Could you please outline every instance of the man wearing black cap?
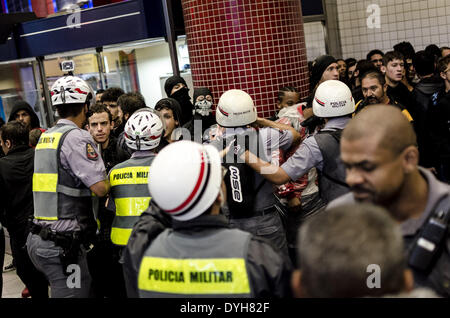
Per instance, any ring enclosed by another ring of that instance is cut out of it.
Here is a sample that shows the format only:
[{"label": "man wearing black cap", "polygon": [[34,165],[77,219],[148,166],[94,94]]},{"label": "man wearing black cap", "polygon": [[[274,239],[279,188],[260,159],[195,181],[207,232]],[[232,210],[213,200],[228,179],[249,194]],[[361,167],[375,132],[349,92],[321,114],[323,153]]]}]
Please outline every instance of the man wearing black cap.
[{"label": "man wearing black cap", "polygon": [[304,113],[305,121],[303,125],[306,127],[308,127],[311,132],[315,130],[315,127],[321,123],[316,117],[312,117],[313,115],[312,108],[312,104],[314,97],[316,88],[323,82],[329,80],[339,80],[339,66],[336,59],[332,56],[328,55],[323,55],[316,58],[313,62],[311,71],[310,84],[310,95],[305,99],[306,105],[304,108]]},{"label": "man wearing black cap", "polygon": [[[194,88],[194,114],[192,119],[182,127],[188,129],[191,135],[191,140],[197,142],[202,143],[202,137],[206,130],[216,123],[215,118],[212,114],[212,107],[214,102],[212,93],[209,89],[205,87],[199,88]],[[197,130],[194,126],[198,126]]]},{"label": "man wearing black cap", "polygon": [[336,59],[332,56],[328,55],[322,55],[317,58],[313,63],[312,68],[312,74],[310,80],[310,92],[313,92],[319,84],[327,80],[339,80],[339,66]]},{"label": "man wearing black cap", "polygon": [[173,98],[177,100],[181,107],[181,119],[180,126],[183,126],[193,118],[193,111],[194,107],[189,99],[191,99],[188,93],[189,89],[186,82],[182,77],[174,75],[168,78],[165,83],[164,87],[167,97]]}]

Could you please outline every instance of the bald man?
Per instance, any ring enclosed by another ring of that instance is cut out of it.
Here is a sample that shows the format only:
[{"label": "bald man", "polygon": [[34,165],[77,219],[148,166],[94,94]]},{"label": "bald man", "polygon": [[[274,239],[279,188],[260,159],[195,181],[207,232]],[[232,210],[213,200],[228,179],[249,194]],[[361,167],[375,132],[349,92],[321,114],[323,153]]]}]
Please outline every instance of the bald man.
[{"label": "bald man", "polygon": [[355,202],[370,202],[383,206],[400,225],[408,255],[408,263],[414,274],[416,285],[433,288],[440,295],[450,297],[450,237],[448,233],[450,209],[450,186],[437,180],[431,172],[418,166],[419,157],[414,130],[400,110],[391,106],[378,105],[363,110],[351,120],[342,133],[341,142],[341,159],[346,169],[346,183],[350,186],[351,192],[336,199],[329,204],[328,208]]}]

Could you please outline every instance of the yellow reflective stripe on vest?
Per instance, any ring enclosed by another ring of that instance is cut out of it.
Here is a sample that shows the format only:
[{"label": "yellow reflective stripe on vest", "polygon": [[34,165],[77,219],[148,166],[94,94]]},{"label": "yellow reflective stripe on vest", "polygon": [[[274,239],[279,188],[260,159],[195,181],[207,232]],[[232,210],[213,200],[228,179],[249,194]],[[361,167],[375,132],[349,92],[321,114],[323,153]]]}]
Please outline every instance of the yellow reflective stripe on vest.
[{"label": "yellow reflective stripe on vest", "polygon": [[148,291],[165,293],[178,294],[246,294],[250,293],[249,282],[246,269],[245,260],[240,258],[210,259],[175,259],[151,257],[144,257],[141,263],[138,280],[138,285],[139,289]]},{"label": "yellow reflective stripe on vest", "polygon": [[402,112],[403,115],[407,118],[410,123],[411,121],[412,123],[413,119],[408,110],[407,109],[403,109]]},{"label": "yellow reflective stripe on vest", "polygon": [[151,197],[132,197],[130,198],[115,198],[114,200],[116,207],[116,215],[121,216],[139,216],[148,208]]},{"label": "yellow reflective stripe on vest", "polygon": [[132,229],[114,228],[112,228],[111,233],[111,240],[113,244],[118,245],[124,246],[127,245],[130,235],[131,237]]},{"label": "yellow reflective stripe on vest", "polygon": [[116,169],[112,170],[110,176],[110,182],[111,186],[123,185],[132,184],[147,184],[148,180],[148,176],[149,166],[137,166],[135,167],[128,167]]},{"label": "yellow reflective stripe on vest", "polygon": [[56,132],[52,133],[43,133],[41,136],[35,149],[37,150],[42,149],[57,149],[62,133]]},{"label": "yellow reflective stripe on vest", "polygon": [[59,219],[56,217],[48,217],[40,216],[36,216],[33,218],[40,220],[55,221]]},{"label": "yellow reflective stripe on vest", "polygon": [[56,192],[57,188],[58,180],[58,174],[56,173],[34,173],[33,175],[32,186],[32,190],[35,192]]}]

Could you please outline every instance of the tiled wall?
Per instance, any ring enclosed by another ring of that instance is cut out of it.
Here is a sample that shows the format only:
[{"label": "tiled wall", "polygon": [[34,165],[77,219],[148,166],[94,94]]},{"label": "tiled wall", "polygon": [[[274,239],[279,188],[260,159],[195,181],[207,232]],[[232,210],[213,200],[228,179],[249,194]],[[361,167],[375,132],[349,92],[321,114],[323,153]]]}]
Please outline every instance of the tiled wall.
[{"label": "tiled wall", "polygon": [[[428,44],[435,44],[440,47],[449,45],[450,23],[450,1],[446,0],[352,0],[337,0],[338,8],[338,16],[342,47],[343,58],[354,57],[358,59],[365,58],[367,53],[372,49],[377,48],[385,52],[393,49],[394,45],[402,41],[410,41],[416,51],[424,49]],[[369,4],[378,4],[381,10],[380,28],[368,28],[367,21],[369,15],[366,11]]]},{"label": "tiled wall", "polygon": [[301,92],[303,97],[307,95],[308,85],[306,55],[300,0],[260,0],[256,1],[240,0],[182,0],[184,16],[193,82],[195,87],[207,86],[211,88],[217,103],[221,94],[228,89],[242,89],[248,92],[254,100],[260,116],[266,117],[272,115],[275,109],[277,90],[283,86],[289,85],[297,87]]},{"label": "tiled wall", "polygon": [[307,59],[309,61],[313,61],[318,56],[326,54],[325,41],[324,26],[323,28],[322,22],[310,22],[304,23],[305,43],[306,43]]}]

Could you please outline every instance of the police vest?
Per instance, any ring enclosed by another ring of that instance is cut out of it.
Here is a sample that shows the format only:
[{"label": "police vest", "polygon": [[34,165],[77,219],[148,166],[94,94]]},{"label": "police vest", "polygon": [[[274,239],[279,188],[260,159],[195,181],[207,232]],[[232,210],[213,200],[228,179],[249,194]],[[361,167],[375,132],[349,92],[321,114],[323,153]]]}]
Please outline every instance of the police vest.
[{"label": "police vest", "polygon": [[89,222],[93,223],[91,191],[77,178],[69,174],[66,170],[62,168],[60,160],[60,153],[61,147],[68,133],[74,129],[79,128],[69,125],[61,125],[59,124],[48,130],[42,134],[35,149],[34,171],[32,184],[34,204],[34,216],[37,220],[54,221],[61,219],[77,219],[82,230],[86,228]]},{"label": "police vest", "polygon": [[314,136],[323,157],[323,168],[321,172],[318,168],[319,193],[322,199],[326,204],[338,197],[349,192],[349,188],[345,181],[345,168],[340,159],[340,137],[342,130],[329,131],[323,130]]},{"label": "police vest", "polygon": [[187,236],[171,229],[167,229],[157,237],[145,252],[141,262],[138,277],[138,286],[140,298],[167,297],[219,297],[223,298],[238,297],[251,297],[253,293],[250,284],[247,262],[248,248],[251,236],[249,233],[235,229],[225,229],[213,230],[200,236]]},{"label": "police vest", "polygon": [[[390,105],[395,106],[399,108],[404,116],[405,116],[410,123],[411,121],[412,123],[413,119],[411,115],[407,109],[402,106],[398,103],[394,101],[394,102],[387,105]],[[352,117],[354,117],[364,108],[369,105],[364,103],[364,100],[360,100],[355,106],[355,110],[353,114],[352,113]]]},{"label": "police vest", "polygon": [[122,246],[126,245],[131,234],[134,225],[137,221],[142,212],[148,208],[150,200],[150,196],[148,188],[148,174],[150,166],[154,158],[154,156],[139,158],[132,158],[122,163],[115,166],[110,172],[111,196],[114,200],[116,212],[112,225],[111,234],[111,239],[114,244]]}]

